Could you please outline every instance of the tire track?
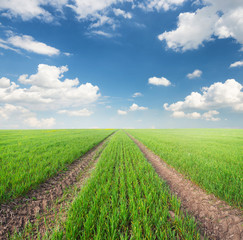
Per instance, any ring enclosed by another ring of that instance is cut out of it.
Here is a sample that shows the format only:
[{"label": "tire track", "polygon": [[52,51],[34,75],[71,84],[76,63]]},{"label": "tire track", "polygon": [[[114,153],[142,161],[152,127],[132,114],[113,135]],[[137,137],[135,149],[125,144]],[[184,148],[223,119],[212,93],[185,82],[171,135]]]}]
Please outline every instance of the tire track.
[{"label": "tire track", "polygon": [[171,191],[180,198],[183,210],[188,212],[190,215],[194,216],[197,221],[200,228],[210,239],[235,240],[239,240],[243,239],[243,215],[241,210],[234,208],[230,206],[225,202],[217,198],[212,194],[207,193],[195,184],[188,180],[183,175],[179,173],[174,169],[167,165],[160,157],[156,155],[136,139],[127,133],[130,138],[137,144],[141,151],[155,169],[158,174],[161,178],[165,180],[170,187]]},{"label": "tire track", "polygon": [[[23,230],[27,223],[34,224],[40,216],[44,216],[38,226],[38,233],[42,236],[45,234],[46,228],[45,224],[47,216],[48,220],[56,218],[60,208],[64,203],[55,203],[56,200],[62,197],[66,188],[76,185],[79,189],[89,175],[89,170],[93,169],[93,168],[105,146],[106,142],[110,139],[113,133],[96,146],[81,157],[80,159],[76,160],[69,165],[67,171],[58,173],[57,175],[49,179],[45,182],[39,185],[38,189],[31,190],[26,196],[18,198],[8,204],[4,204],[0,205],[0,239],[8,239],[8,236],[15,232],[19,232]],[[50,208],[51,212],[54,214],[50,214]],[[83,172],[80,178],[79,176]]]}]

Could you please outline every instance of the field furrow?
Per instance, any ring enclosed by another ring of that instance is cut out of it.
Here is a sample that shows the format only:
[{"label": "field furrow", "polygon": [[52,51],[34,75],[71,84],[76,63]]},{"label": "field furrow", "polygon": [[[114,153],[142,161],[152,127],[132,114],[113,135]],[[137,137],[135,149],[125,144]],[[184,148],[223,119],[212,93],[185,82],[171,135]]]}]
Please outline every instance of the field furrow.
[{"label": "field furrow", "polygon": [[172,167],[208,192],[213,194],[231,205],[239,208],[243,208],[243,151],[243,130],[217,129],[181,129],[147,130],[133,130],[128,130],[127,132],[137,139]]},{"label": "field furrow", "polygon": [[62,230],[58,229],[53,236],[53,239],[159,239],[201,239],[196,224],[192,218],[184,214],[180,209],[180,204],[176,197],[172,196],[166,184],[160,178],[135,144],[122,130],[116,133],[102,153],[96,168],[91,177],[80,193],[74,201]]},{"label": "field furrow", "polygon": [[243,238],[243,215],[241,210],[233,208],[225,203],[224,201],[220,200],[213,195],[209,195],[199,187],[187,179],[182,175],[172,168],[167,165],[160,157],[156,155],[137,140],[130,135],[131,139],[136,143],[145,156],[151,163],[161,178],[166,181],[170,188],[172,192],[178,196],[181,201],[182,206],[184,210],[188,211],[191,215],[195,217],[201,228],[207,236],[211,239],[220,239],[225,240],[229,239],[240,240]]},{"label": "field furrow", "polygon": [[54,226],[54,222],[58,221],[58,215],[61,214],[65,216],[65,211],[73,200],[76,191],[80,191],[81,188],[86,180],[89,176],[97,161],[99,156],[105,147],[110,138],[108,138],[96,146],[79,159],[76,160],[67,167],[66,171],[60,172],[56,176],[49,179],[42,184],[39,185],[37,189],[31,190],[26,196],[18,198],[7,204],[0,204],[0,239],[6,239],[9,234],[14,239],[25,239],[27,238],[36,239],[44,236],[50,228]]},{"label": "field furrow", "polygon": [[17,131],[0,131],[0,203],[6,202],[22,195],[26,193],[30,190],[36,187],[47,179],[55,175],[57,172],[62,170],[76,159],[82,156],[91,149],[111,134],[115,130],[55,130],[23,131],[19,130]]}]

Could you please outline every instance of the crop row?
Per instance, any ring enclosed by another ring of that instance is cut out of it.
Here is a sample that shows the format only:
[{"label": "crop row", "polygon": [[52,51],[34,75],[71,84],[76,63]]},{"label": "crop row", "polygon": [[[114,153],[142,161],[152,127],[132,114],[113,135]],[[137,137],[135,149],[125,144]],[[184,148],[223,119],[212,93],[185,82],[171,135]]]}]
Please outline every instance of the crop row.
[{"label": "crop row", "polygon": [[196,225],[193,219],[183,214],[180,210],[180,204],[176,197],[172,196],[166,184],[162,181],[153,168],[147,161],[139,149],[134,143],[123,131],[119,131],[112,138],[107,146],[104,150],[91,177],[85,185],[75,200],[70,209],[63,230],[57,230],[53,236],[53,239],[150,239],[199,239],[199,234],[196,229]]},{"label": "crop row", "polygon": [[170,130],[129,130],[127,131],[144,144],[156,154],[160,156],[164,161],[209,192],[214,194],[232,205],[239,207],[243,207],[243,151],[243,130],[223,129],[178,129]]},{"label": "crop row", "polygon": [[84,154],[113,132],[113,130],[41,130],[39,131],[0,131],[0,203],[17,197],[27,192],[31,189],[55,174],[59,171],[65,169],[66,166]]}]

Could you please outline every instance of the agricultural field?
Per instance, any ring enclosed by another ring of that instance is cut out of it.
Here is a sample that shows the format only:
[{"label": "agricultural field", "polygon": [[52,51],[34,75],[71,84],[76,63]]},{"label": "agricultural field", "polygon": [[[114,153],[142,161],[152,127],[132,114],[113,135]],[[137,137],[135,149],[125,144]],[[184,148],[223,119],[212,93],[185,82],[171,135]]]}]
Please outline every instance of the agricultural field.
[{"label": "agricultural field", "polygon": [[115,130],[19,130],[15,131],[0,131],[0,203],[13,199],[27,192],[32,188],[36,187],[40,183],[62,170],[69,164],[86,153],[88,151],[111,134]]},{"label": "agricultural field", "polygon": [[[180,209],[180,204],[176,197],[171,196],[168,188],[155,172],[153,168],[147,161],[135,143],[121,130],[111,140],[103,152],[97,165],[96,169],[87,183],[75,200],[69,212],[65,225],[65,229],[54,234],[53,239],[200,239],[200,235],[196,228],[196,224],[193,219],[183,214]],[[171,213],[174,215],[172,218]]]},{"label": "agricultural field", "polygon": [[242,208],[243,206],[243,149],[243,130],[217,129],[176,129],[168,130],[128,130],[129,133],[144,144],[151,150],[158,155],[168,164],[204,189],[213,194],[226,201],[231,205]]},{"label": "agricultural field", "polygon": [[[181,239],[188,240],[213,238],[229,240],[228,236],[237,236],[233,239],[241,239],[243,218],[242,220],[243,136],[243,130],[200,129],[154,130],[127,130],[94,130],[36,130],[0,131],[0,239],[104,239]],[[181,175],[167,167],[164,162],[176,169]],[[186,189],[185,193],[180,195],[180,189]],[[190,179],[189,183],[184,182],[185,178]],[[209,195],[203,189],[214,194]],[[176,181],[173,174],[178,174]],[[181,187],[175,190],[174,185]],[[220,200],[226,200],[230,205]],[[146,154],[143,149],[151,154]],[[162,171],[166,169],[168,174]]]}]

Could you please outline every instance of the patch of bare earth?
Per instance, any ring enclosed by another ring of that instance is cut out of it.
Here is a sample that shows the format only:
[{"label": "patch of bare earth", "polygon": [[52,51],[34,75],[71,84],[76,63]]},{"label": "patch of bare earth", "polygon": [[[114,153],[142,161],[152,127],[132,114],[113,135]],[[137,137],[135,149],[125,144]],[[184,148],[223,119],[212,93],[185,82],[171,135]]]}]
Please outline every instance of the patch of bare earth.
[{"label": "patch of bare earth", "polygon": [[32,228],[31,239],[35,239],[38,236],[43,237],[50,226],[46,223],[54,223],[57,218],[60,211],[64,208],[66,204],[70,204],[72,202],[74,195],[67,192],[68,188],[75,188],[75,191],[79,191],[87,178],[88,178],[97,161],[99,156],[104,148],[108,139],[106,139],[92,149],[79,159],[69,165],[67,171],[58,173],[56,176],[49,179],[44,183],[39,185],[38,189],[31,190],[26,196],[18,198],[9,203],[0,205],[0,239],[7,239],[14,233],[23,231],[28,224],[35,225],[38,221],[38,229]]},{"label": "patch of bare earth", "polygon": [[210,239],[218,239],[243,240],[243,215],[241,210],[234,208],[230,206],[225,202],[217,198],[213,195],[207,193],[199,187],[187,179],[181,174],[171,167],[166,164],[161,158],[156,155],[141,143],[130,135],[129,135],[132,140],[136,143],[142,152],[145,156],[150,162],[155,169],[159,176],[166,181],[170,188],[173,193],[178,196],[181,201],[182,206],[183,210],[188,212],[192,216],[194,216],[197,221],[201,231]]}]

